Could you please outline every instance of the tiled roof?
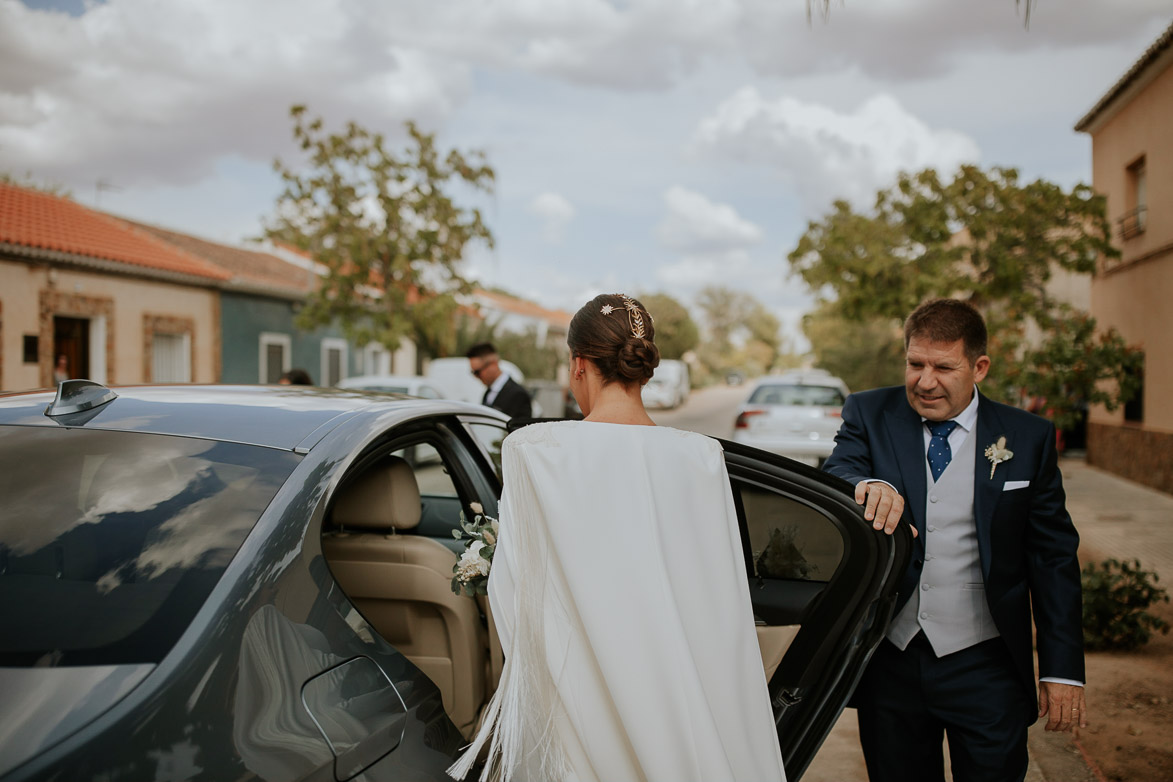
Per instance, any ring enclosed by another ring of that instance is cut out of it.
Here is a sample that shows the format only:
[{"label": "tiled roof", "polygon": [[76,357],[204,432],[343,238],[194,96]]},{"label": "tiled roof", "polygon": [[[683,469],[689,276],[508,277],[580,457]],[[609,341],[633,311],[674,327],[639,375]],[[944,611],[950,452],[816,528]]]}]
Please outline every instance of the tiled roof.
[{"label": "tiled roof", "polygon": [[317,277],[313,272],[295,265],[269,253],[220,244],[189,235],[145,224],[133,223],[136,227],[172,245],[209,262],[232,274],[233,282],[244,285],[278,290],[301,296],[313,290],[317,283]]},{"label": "tiled roof", "polygon": [[86,259],[116,262],[148,272],[163,272],[214,281],[227,280],[230,274],[212,264],[164,242],[123,220],[82,206],[71,200],[35,190],[0,183],[0,243],[15,246],[29,255],[82,262]]},{"label": "tiled roof", "polygon": [[1089,131],[1098,117],[1108,109],[1110,104],[1123,94],[1144,72],[1173,43],[1173,23],[1164,32],[1117,82],[1073,128],[1077,131]]},{"label": "tiled roof", "polygon": [[501,309],[515,314],[542,319],[552,325],[564,328],[569,326],[573,314],[560,310],[554,310],[543,307],[538,304],[497,292],[483,289],[477,289],[476,294],[491,301]]}]

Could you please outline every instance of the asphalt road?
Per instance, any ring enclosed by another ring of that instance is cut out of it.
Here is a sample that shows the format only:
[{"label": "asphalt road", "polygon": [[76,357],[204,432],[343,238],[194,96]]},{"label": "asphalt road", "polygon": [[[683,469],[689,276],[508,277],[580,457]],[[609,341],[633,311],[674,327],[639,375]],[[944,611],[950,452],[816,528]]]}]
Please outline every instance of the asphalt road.
[{"label": "asphalt road", "polygon": [[697,432],[711,436],[729,439],[737,409],[748,394],[748,386],[731,386],[719,385],[693,391],[684,404],[672,410],[649,410],[649,414],[657,424]]}]

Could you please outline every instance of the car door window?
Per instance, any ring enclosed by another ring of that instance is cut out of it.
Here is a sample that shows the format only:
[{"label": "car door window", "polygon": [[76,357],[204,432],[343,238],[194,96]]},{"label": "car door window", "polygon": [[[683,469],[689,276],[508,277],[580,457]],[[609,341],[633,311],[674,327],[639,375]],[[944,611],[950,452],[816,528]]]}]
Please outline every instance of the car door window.
[{"label": "car door window", "polygon": [[434,444],[422,442],[393,450],[390,455],[402,458],[413,468],[421,496],[440,497],[456,497],[458,494],[446,464]]},{"label": "car door window", "polygon": [[789,648],[812,606],[841,563],[844,549],[843,537],[833,521],[817,509],[788,495],[748,480],[734,479],[732,483],[736,505],[745,524],[743,532],[747,545],[747,572],[750,577],[750,593],[766,677],[772,676]]},{"label": "car door window", "polygon": [[502,461],[501,450],[503,441],[508,432],[504,424],[500,422],[483,419],[475,419],[466,422],[469,430],[483,449],[485,455],[489,460],[500,483],[502,479]]},{"label": "car door window", "polygon": [[389,455],[404,459],[413,469],[420,494],[421,508],[420,522],[415,530],[415,534],[436,539],[454,550],[456,542],[450,533],[458,527],[463,506],[459,492],[454,481],[449,459],[435,441],[423,440],[393,449]]},{"label": "car door window", "polygon": [[882,638],[894,606],[897,583],[910,558],[911,536],[904,527],[891,536],[875,531],[863,517],[848,483],[809,467],[737,443],[722,442],[741,529],[747,577],[784,763],[789,773],[800,775],[837,719],[870,654]]},{"label": "car door window", "polygon": [[836,527],[824,514],[798,501],[757,485],[740,482],[736,485],[746,517],[755,577],[762,579],[785,579],[826,582],[835,571],[843,555],[843,539]]},{"label": "car door window", "polygon": [[79,429],[62,438],[58,431],[40,427],[0,427],[0,595],[0,667],[33,667],[152,664],[160,662],[185,630],[278,490],[300,461],[300,456],[268,448],[185,437]]}]

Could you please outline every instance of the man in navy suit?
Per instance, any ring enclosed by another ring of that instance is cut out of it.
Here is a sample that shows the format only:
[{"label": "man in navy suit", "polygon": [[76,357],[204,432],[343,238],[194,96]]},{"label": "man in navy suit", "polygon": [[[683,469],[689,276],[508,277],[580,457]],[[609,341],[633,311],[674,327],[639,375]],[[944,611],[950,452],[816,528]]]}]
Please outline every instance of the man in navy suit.
[{"label": "man in navy suit", "polygon": [[[942,782],[943,776],[942,736],[948,739],[954,779],[960,782],[1023,780],[1027,769],[1026,728],[1045,714],[1049,731],[1086,726],[1080,570],[1076,555],[1078,537],[1068,513],[1056,456],[1054,425],[1040,417],[984,398],[976,388],[990,370],[985,322],[972,306],[953,299],[937,299],[918,306],[905,323],[906,385],[851,394],[844,406],[842,426],[824,469],[851,482],[868,519],[880,530],[902,516],[916,529],[915,552],[900,585],[895,617],[853,696],[870,780]],[[1032,607],[1039,663],[1037,696],[1031,632]]]},{"label": "man in navy suit", "polygon": [[490,343],[479,343],[468,350],[465,356],[469,359],[471,372],[487,387],[482,399],[482,404],[492,407],[505,413],[512,418],[530,418],[532,414],[531,398],[525,389],[502,370],[496,348]]}]

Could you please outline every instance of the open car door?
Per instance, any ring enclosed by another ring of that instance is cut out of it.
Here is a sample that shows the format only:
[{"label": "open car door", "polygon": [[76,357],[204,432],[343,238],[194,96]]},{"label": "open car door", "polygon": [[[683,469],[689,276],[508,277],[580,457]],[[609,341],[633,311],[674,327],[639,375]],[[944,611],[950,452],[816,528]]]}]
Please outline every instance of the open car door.
[{"label": "open car door", "polygon": [[892,615],[898,582],[911,556],[912,536],[906,524],[890,536],[874,530],[854,500],[853,487],[839,478],[787,459],[729,441],[722,442],[741,529],[751,596],[784,765],[791,782],[800,778],[843,710],[872,653],[882,639]]}]

